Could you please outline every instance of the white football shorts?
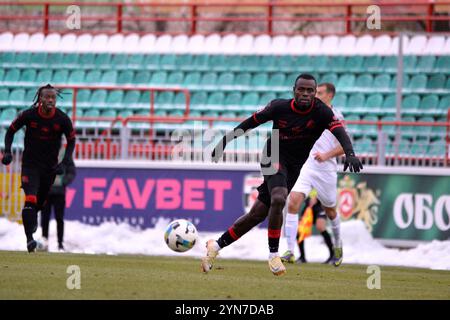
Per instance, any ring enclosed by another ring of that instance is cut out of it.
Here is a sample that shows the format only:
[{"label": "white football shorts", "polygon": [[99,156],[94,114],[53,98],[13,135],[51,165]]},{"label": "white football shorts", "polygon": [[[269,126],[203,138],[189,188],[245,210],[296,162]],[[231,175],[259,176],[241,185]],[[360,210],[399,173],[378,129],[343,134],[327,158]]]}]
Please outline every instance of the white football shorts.
[{"label": "white football shorts", "polygon": [[303,167],[297,180],[294,186],[291,191],[303,193],[307,198],[313,188],[317,190],[317,197],[324,207],[335,207],[337,202],[337,172],[333,171],[321,171],[312,169],[307,167]]}]

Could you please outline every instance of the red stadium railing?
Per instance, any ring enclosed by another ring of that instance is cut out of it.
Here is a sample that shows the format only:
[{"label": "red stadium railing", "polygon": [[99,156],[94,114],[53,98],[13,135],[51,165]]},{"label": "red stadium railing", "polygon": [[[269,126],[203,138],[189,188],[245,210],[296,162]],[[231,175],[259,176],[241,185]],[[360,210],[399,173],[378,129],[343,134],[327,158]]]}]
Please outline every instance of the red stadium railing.
[{"label": "red stadium railing", "polygon": [[[65,33],[69,32],[114,33],[146,33],[150,31],[131,30],[125,26],[129,23],[134,23],[133,27],[152,22],[177,22],[184,23],[184,29],[176,31],[164,30],[151,32],[157,34],[179,33],[200,34],[215,32],[202,30],[200,25],[216,22],[264,23],[263,30],[256,31],[246,30],[237,30],[232,33],[267,34],[298,34],[303,32],[297,30],[285,31],[278,31],[276,25],[282,22],[299,23],[297,22],[318,23],[342,22],[343,27],[340,31],[333,28],[325,34],[342,34],[359,33],[355,28],[355,23],[361,23],[367,21],[368,17],[366,10],[369,5],[377,5],[381,10],[381,18],[383,22],[418,22],[423,23],[425,32],[435,32],[433,24],[440,21],[450,21],[449,10],[450,1],[418,1],[355,3],[313,3],[277,2],[210,2],[201,3],[195,2],[164,3],[158,2],[140,3],[78,2],[26,1],[22,2],[2,1],[0,5],[0,12],[7,12],[0,15],[0,21],[9,22],[21,21],[19,31],[39,31],[47,34],[51,32]],[[92,26],[89,30],[84,26],[78,30],[73,30],[57,25],[59,29],[52,28],[52,24],[67,21],[69,15],[61,13],[62,9],[66,8],[70,5],[80,6],[81,10],[80,20],[82,24],[90,22],[107,23],[113,23],[113,27],[106,30],[99,30],[100,26]],[[31,7],[40,9],[40,14],[16,14],[15,9],[26,11]],[[87,14],[85,13],[98,8],[108,11],[114,11],[114,14]],[[27,22],[39,22],[39,26],[30,30],[23,30],[22,26]],[[364,28],[364,32],[378,32]],[[316,30],[314,34],[322,34]],[[386,33],[382,28],[381,32]]]}]

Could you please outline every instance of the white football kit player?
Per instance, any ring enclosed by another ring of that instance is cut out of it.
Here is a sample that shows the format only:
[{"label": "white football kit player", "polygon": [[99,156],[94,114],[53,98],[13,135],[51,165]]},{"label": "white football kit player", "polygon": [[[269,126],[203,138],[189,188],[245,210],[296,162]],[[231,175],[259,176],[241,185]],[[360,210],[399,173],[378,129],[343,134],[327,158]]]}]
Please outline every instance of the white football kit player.
[{"label": "white football kit player", "polygon": [[[317,191],[317,197],[324,207],[328,207],[331,208],[336,206],[337,196],[337,162],[335,157],[329,159],[325,161],[320,162],[313,157],[318,152],[325,153],[339,146],[339,142],[329,130],[325,130],[316,142],[311,150],[308,158],[302,168],[299,176],[291,192],[298,192],[302,193],[306,196],[308,196],[314,187]],[[332,109],[335,115],[338,119],[343,120],[344,118],[341,112],[340,112],[333,107]]]}]

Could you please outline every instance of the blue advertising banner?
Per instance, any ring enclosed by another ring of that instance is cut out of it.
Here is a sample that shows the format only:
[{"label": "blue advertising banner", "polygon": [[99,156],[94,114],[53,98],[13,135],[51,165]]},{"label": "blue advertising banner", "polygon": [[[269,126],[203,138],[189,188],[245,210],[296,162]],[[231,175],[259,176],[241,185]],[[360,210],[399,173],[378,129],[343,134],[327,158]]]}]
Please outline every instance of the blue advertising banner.
[{"label": "blue advertising banner", "polygon": [[240,216],[244,214],[246,210],[256,198],[257,194],[254,188],[262,182],[259,172],[254,173],[243,171],[161,169],[92,168],[78,168],[77,177],[67,190],[67,205],[66,216],[67,220],[77,220],[84,223],[97,225],[106,221],[123,222],[144,228],[153,227],[160,217],[171,219],[183,218],[193,221],[199,230],[206,231],[216,231],[221,230],[230,225]]}]

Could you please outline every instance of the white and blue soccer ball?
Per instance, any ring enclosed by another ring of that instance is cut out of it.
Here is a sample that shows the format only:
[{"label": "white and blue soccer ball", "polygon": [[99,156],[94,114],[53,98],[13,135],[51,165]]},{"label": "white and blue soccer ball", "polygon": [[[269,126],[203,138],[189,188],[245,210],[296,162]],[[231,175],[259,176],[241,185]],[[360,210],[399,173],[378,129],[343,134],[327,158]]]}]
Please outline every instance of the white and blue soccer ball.
[{"label": "white and blue soccer ball", "polygon": [[164,236],[165,241],[168,247],[172,250],[176,252],[185,252],[191,249],[195,244],[198,238],[197,230],[194,224],[187,220],[183,219],[179,219],[171,222],[167,227]]}]

